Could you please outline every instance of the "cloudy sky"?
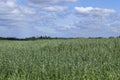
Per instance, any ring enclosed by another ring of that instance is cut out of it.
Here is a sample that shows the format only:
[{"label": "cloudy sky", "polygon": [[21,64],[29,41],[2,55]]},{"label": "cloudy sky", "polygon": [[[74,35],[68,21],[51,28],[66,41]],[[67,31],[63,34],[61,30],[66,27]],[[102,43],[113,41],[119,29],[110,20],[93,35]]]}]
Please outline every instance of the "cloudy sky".
[{"label": "cloudy sky", "polygon": [[119,6],[120,0],[0,0],[0,37],[19,37],[19,38],[35,36],[45,36],[45,35],[53,37],[96,37],[100,36],[105,37],[112,36],[116,36],[120,35],[120,8]]}]

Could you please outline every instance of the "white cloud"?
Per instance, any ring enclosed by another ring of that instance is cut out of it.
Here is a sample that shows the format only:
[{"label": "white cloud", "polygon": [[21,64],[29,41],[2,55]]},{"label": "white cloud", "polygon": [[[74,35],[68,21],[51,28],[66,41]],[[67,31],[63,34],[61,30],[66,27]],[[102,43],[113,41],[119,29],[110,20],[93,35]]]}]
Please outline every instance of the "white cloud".
[{"label": "white cloud", "polygon": [[7,1],[6,4],[7,6],[12,8],[17,7],[17,6],[14,1]]},{"label": "white cloud", "polygon": [[[39,34],[41,35],[45,33],[45,32],[48,33],[50,32],[49,29],[52,30],[54,30],[54,28],[53,27],[49,28],[50,27],[46,25],[50,25],[55,18],[59,16],[56,14],[60,14],[62,13],[51,12],[51,11],[57,11],[58,8],[60,12],[61,11],[62,11],[67,7],[61,6],[52,6],[54,7],[50,10],[50,12],[46,12],[46,11],[41,9],[42,8],[35,8],[24,5],[21,5],[16,2],[13,0],[8,0],[4,1],[1,1],[0,4],[0,36],[11,36],[22,37],[20,36],[26,37],[34,35],[34,36]],[[39,31],[33,26],[37,26],[40,30],[41,28],[41,31]],[[9,32],[6,34],[4,33]],[[48,6],[49,8],[51,7],[49,6]],[[47,28],[42,28],[45,27]],[[48,31],[45,30],[47,30],[48,28]],[[47,6],[46,9],[47,10]]]},{"label": "white cloud", "polygon": [[53,3],[66,2],[75,2],[79,0],[26,0],[29,2],[33,4],[48,4]]},{"label": "white cloud", "polygon": [[116,13],[116,11],[112,9],[108,9],[100,8],[86,7],[75,7],[75,10],[78,15],[82,15],[85,16],[83,15],[88,16],[97,16],[95,17],[100,16],[108,16],[112,14]]},{"label": "white cloud", "polygon": [[[29,5],[19,4],[16,1],[18,0],[5,0],[7,1],[0,0],[0,35],[6,36],[23,37],[34,36],[38,35],[39,36],[44,35],[55,36],[60,37],[58,36],[65,37],[69,37],[67,36],[74,37],[72,36],[78,37],[82,35],[85,36],[94,35],[95,33],[98,35],[103,33],[107,33],[106,35],[111,33],[119,33],[120,35],[120,23],[118,23],[120,20],[119,16],[114,13],[116,13],[116,11],[112,9],[95,8],[91,7],[75,7],[75,10],[69,10],[69,5],[61,5],[61,2],[75,2],[79,0],[26,0],[30,2],[27,4],[31,4],[35,6],[34,7]],[[112,17],[111,17],[112,13],[113,14],[117,15]],[[35,7],[36,4],[39,7]],[[116,21],[118,21],[117,23],[113,23]]]},{"label": "white cloud", "polygon": [[57,12],[66,10],[68,8],[65,6],[50,6],[46,7],[43,7],[43,10],[50,11],[55,12],[53,11]]},{"label": "white cloud", "polygon": [[[87,34],[90,36],[94,36],[92,35],[101,36],[109,36],[116,35],[120,34],[120,22],[119,24],[120,20],[119,19],[118,20],[119,16],[115,10],[111,9],[98,8],[88,7],[75,7],[75,14],[77,19],[74,23],[74,24],[76,27],[76,33],[77,35],[77,30],[80,30],[81,32],[85,32],[86,36]],[[89,32],[91,34],[88,34]]]},{"label": "white cloud", "polygon": [[28,5],[33,7],[37,7],[42,8],[48,6],[46,7],[50,6],[61,5],[58,3],[66,3],[71,2],[71,3],[79,1],[80,0],[26,0]]},{"label": "white cloud", "polygon": [[[0,4],[0,36],[4,35],[5,36],[9,36],[16,35],[16,36],[22,33],[23,33],[23,30],[26,29],[30,29],[29,24],[32,19],[29,15],[33,15],[34,11],[30,8],[26,6],[22,6],[18,4],[17,3],[15,0],[7,0],[5,1],[1,1]],[[18,34],[16,34],[16,32],[21,32]],[[7,31],[7,35],[6,33]],[[25,30],[24,32],[25,33]]]}]

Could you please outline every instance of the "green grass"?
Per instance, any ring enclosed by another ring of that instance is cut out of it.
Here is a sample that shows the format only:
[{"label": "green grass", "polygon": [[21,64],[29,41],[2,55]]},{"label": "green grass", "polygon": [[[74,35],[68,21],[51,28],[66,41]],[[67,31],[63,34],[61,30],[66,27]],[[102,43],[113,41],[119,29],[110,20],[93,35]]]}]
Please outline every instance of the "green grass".
[{"label": "green grass", "polygon": [[14,41],[0,40],[0,80],[120,80],[120,39],[55,39],[51,40],[46,40],[26,41]]}]

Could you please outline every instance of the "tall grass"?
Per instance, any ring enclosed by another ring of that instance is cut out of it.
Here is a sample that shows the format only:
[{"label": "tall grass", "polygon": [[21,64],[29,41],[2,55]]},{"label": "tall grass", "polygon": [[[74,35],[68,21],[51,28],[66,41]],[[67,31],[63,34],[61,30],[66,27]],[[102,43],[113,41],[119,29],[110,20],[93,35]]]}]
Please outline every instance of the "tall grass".
[{"label": "tall grass", "polygon": [[1,40],[0,43],[0,80],[120,80],[120,39],[67,39],[69,40],[63,39],[56,39],[51,40],[46,40],[26,41],[7,41]]}]

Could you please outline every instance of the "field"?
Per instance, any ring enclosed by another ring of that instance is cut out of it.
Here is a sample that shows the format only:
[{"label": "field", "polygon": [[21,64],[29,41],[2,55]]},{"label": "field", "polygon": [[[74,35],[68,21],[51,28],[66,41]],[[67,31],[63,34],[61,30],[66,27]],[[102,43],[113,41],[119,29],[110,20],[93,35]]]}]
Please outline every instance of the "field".
[{"label": "field", "polygon": [[120,80],[120,39],[49,39],[51,40],[43,39],[42,40],[24,41],[16,41],[4,40],[0,40],[0,80]]}]

